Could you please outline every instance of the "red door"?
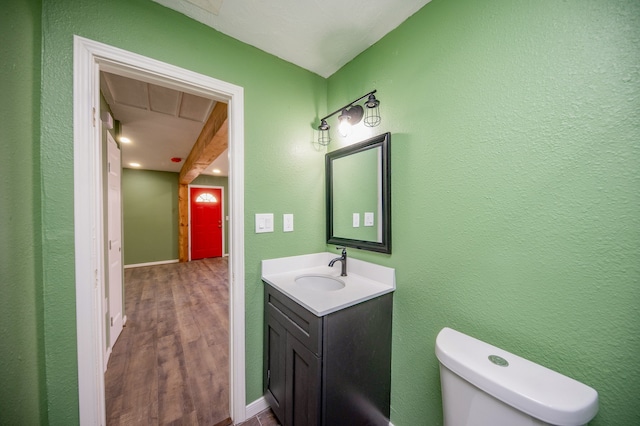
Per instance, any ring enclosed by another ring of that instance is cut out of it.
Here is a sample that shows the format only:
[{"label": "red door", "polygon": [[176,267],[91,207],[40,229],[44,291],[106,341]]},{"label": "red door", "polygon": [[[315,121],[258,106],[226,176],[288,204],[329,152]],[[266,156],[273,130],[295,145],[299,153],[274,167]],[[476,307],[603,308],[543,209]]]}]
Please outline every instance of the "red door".
[{"label": "red door", "polygon": [[218,188],[190,188],[190,204],[191,220],[190,224],[191,240],[191,259],[194,260],[198,259],[222,256],[222,205],[221,190]]}]

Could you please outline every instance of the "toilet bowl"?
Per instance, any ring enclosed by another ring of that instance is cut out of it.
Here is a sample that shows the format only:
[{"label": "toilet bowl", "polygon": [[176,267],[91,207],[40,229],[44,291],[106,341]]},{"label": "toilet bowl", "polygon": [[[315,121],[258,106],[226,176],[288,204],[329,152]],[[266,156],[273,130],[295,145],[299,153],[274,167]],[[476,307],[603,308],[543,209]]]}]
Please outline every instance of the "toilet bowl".
[{"label": "toilet bowl", "polygon": [[436,338],[436,355],[440,363],[440,368],[444,421],[444,426],[535,426],[540,425],[573,426],[586,425],[598,412],[598,394],[594,389],[573,379],[452,329],[444,327]]}]

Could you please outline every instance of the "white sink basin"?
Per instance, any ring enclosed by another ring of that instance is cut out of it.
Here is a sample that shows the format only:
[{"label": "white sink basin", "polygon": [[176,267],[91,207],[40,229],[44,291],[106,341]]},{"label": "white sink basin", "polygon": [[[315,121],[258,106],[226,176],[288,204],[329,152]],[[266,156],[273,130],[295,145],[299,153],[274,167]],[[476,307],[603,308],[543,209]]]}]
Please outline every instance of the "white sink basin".
[{"label": "white sink basin", "polygon": [[333,267],[328,266],[332,259],[336,258],[336,253],[328,252],[322,252],[304,255],[262,260],[262,279],[266,285],[270,285],[319,317],[324,316],[345,308],[390,292],[395,291],[395,270],[390,268],[353,258],[349,258],[347,276],[340,276],[340,264]]},{"label": "white sink basin", "polygon": [[345,285],[344,281],[333,276],[316,274],[305,274],[296,277],[294,279],[297,285],[315,290],[324,291],[334,291],[343,289]]}]

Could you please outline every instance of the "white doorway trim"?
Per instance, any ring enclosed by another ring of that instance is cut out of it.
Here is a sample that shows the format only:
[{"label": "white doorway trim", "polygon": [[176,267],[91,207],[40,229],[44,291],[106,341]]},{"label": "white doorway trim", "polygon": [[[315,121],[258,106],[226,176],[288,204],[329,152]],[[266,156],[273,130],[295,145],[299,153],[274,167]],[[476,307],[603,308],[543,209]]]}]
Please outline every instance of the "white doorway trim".
[{"label": "white doorway trim", "polygon": [[104,283],[104,256],[103,213],[99,111],[99,71],[107,71],[226,102],[229,110],[229,213],[231,220],[229,241],[230,327],[230,413],[235,423],[246,420],[245,368],[244,227],[244,103],[243,88],[229,83],[78,36],[74,36],[74,218],[76,299],[79,411],[81,425],[104,425],[105,419],[103,362],[104,322],[102,299]]}]

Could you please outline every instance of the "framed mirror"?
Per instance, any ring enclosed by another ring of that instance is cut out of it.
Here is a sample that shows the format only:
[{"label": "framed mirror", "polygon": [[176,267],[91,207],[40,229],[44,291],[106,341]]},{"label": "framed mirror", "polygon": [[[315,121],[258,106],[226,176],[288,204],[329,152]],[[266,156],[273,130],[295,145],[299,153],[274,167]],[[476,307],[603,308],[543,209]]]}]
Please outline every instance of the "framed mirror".
[{"label": "framed mirror", "polygon": [[362,142],[327,153],[325,158],[326,178],[326,225],[327,243],[340,245],[384,253],[391,253],[391,197],[390,166],[390,133],[385,133]]}]

